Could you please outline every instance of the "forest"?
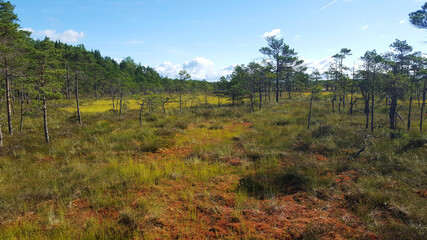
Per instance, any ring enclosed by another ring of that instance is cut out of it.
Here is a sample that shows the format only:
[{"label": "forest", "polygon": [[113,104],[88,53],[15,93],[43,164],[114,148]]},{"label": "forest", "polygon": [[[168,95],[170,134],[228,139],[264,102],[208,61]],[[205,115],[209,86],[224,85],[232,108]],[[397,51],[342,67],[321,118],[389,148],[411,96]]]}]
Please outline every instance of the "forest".
[{"label": "forest", "polygon": [[[0,239],[425,239],[427,235],[427,137],[426,132],[427,54],[419,49],[415,49],[402,39],[387,44],[390,50],[384,53],[367,50],[357,66],[345,66],[345,59],[352,55],[352,50],[344,46],[334,55],[328,71],[309,70],[299,54],[280,37],[272,36],[266,38],[265,46],[258,50],[264,60],[235,66],[232,73],[213,82],[195,79],[183,68],[175,78],[161,76],[153,67],[141,65],[129,56],[119,62],[97,50],[87,50],[83,44],[72,45],[47,38],[37,40],[19,26],[19,19],[11,2],[0,0]],[[427,2],[418,10],[408,15],[415,32],[427,29]]]}]

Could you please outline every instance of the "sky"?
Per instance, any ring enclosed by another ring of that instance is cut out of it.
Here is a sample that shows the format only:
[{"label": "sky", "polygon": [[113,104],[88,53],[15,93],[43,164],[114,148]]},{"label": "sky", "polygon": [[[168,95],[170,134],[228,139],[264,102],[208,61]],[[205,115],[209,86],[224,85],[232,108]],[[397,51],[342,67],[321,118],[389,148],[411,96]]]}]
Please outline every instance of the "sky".
[{"label": "sky", "polygon": [[344,61],[350,67],[358,62],[360,58],[366,51],[375,49],[381,53],[389,51],[389,45],[397,39],[407,41],[416,51],[427,52],[427,31],[415,28],[409,23],[408,14],[421,8],[426,0],[120,0],[11,0],[20,21],[21,28],[32,31],[32,38],[43,39],[46,35],[53,40],[59,40],[73,45],[82,44],[89,50],[100,50],[102,55],[111,57],[119,61],[129,56],[142,65],[153,67],[163,76],[175,78],[181,69],[187,70],[194,79],[205,79],[212,82],[230,73],[237,64],[247,64],[252,61],[260,61],[265,57],[258,50],[267,45],[266,36],[276,36],[283,37],[285,42],[297,51],[299,56],[311,70],[315,68],[321,71],[327,70],[332,56],[339,52],[341,48],[350,48],[353,54]]}]

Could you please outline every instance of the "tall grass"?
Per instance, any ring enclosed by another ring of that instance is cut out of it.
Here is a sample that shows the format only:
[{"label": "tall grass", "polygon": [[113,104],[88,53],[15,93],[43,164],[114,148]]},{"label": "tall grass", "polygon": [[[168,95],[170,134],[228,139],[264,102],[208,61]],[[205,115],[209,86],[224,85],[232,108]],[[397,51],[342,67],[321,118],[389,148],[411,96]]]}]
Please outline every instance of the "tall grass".
[{"label": "tall grass", "polygon": [[[0,239],[146,239],[171,237],[156,227],[167,214],[173,203],[179,202],[184,205],[178,207],[187,223],[180,231],[189,233],[196,226],[210,229],[203,219],[208,211],[214,220],[220,213],[229,214],[230,221],[241,222],[242,229],[247,229],[246,233],[230,232],[230,238],[260,237],[244,219],[246,210],[260,208],[261,204],[280,205],[279,197],[303,193],[339,205],[357,215],[368,228],[383,237],[422,238],[426,231],[426,145],[417,146],[413,141],[425,139],[416,129],[406,132],[401,122],[398,137],[392,140],[388,136],[387,113],[381,105],[376,110],[375,135],[367,140],[367,147],[357,159],[348,158],[362,148],[366,132],[363,113],[357,107],[353,118],[347,114],[330,113],[328,102],[320,101],[313,104],[313,124],[311,129],[306,130],[307,102],[304,97],[295,101],[267,104],[262,110],[251,114],[247,105],[237,106],[187,108],[182,112],[176,112],[171,105],[166,114],[158,112],[144,112],[142,126],[138,120],[138,112],[131,101],[123,116],[116,117],[108,111],[110,102],[87,100],[82,105],[84,125],[77,124],[70,106],[60,102],[61,109],[52,109],[50,113],[51,145],[44,144],[41,116],[38,112],[25,119],[23,133],[5,137],[5,146],[0,153]],[[307,228],[307,235],[318,237],[326,231]],[[75,207],[75,202],[84,199],[89,204],[85,207]],[[115,217],[102,217],[100,212],[109,210]],[[82,215],[81,219],[73,215],[74,211]],[[171,196],[171,201],[164,200]]]}]

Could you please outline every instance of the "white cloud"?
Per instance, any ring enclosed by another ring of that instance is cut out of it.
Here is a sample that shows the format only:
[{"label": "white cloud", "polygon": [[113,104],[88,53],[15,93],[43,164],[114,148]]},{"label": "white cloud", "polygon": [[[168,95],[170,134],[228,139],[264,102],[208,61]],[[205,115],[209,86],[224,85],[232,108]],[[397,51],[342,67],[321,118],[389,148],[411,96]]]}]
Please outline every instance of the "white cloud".
[{"label": "white cloud", "polygon": [[264,33],[263,38],[271,37],[275,36],[277,37],[281,37],[281,29],[274,29],[270,32],[268,32]]},{"label": "white cloud", "polygon": [[304,64],[305,64],[307,68],[307,72],[311,73],[312,72],[316,69],[321,73],[322,73],[328,70],[329,67],[334,61],[332,57],[330,57],[320,60],[304,60]]},{"label": "white cloud", "polygon": [[[304,60],[304,64],[306,65],[308,73],[312,73],[316,68],[320,73],[324,73],[326,71],[328,71],[330,66],[334,66],[335,62],[333,57],[329,57],[321,60]],[[344,64],[349,68],[345,70],[344,69],[344,73],[350,75],[348,76],[352,76],[353,70],[353,66],[356,71],[362,68],[363,66],[363,62],[359,59]]]},{"label": "white cloud", "polygon": [[295,36],[296,41],[297,40],[301,39],[302,35],[300,34],[299,34]]},{"label": "white cloud", "polygon": [[398,23],[403,24],[405,23],[405,22],[404,18],[403,20],[402,20]]},{"label": "white cloud", "polygon": [[114,58],[113,60],[119,64],[123,61],[123,58]]},{"label": "white cloud", "polygon": [[166,61],[161,64],[156,66],[155,68],[157,72],[159,72],[160,75],[165,76],[172,78],[175,78],[178,74],[181,69],[182,69],[180,65],[176,64],[174,64],[171,62]]},{"label": "white cloud", "polygon": [[131,39],[131,40],[123,42],[124,44],[129,45],[139,45],[144,43],[143,41],[134,39]]},{"label": "white cloud", "polygon": [[51,39],[52,40],[60,40],[61,42],[68,43],[78,43],[80,39],[84,38],[85,36],[84,32],[78,32],[74,30],[70,29],[65,31],[62,33],[57,33],[56,30],[46,29],[47,30],[37,31],[36,33],[36,37],[42,38],[47,37]]},{"label": "white cloud", "polygon": [[207,59],[201,57],[197,57],[189,61],[185,62],[183,65],[183,69],[185,69],[193,78],[198,79],[206,79],[208,74],[212,73],[214,70],[214,63],[211,61]]},{"label": "white cloud", "polygon": [[34,33],[34,30],[31,28],[21,28],[18,30],[26,31],[32,33]]},{"label": "white cloud", "polygon": [[159,65],[154,68],[162,75],[172,78],[176,78],[180,70],[184,69],[190,74],[192,79],[200,80],[205,79],[209,81],[216,81],[222,76],[230,75],[233,70],[235,65],[230,65],[226,67],[220,68],[215,66],[215,64],[211,61],[202,57],[197,57],[189,61],[187,61],[181,65],[166,61]]},{"label": "white cloud", "polygon": [[366,30],[369,26],[370,25],[366,25],[361,27],[362,30]]}]

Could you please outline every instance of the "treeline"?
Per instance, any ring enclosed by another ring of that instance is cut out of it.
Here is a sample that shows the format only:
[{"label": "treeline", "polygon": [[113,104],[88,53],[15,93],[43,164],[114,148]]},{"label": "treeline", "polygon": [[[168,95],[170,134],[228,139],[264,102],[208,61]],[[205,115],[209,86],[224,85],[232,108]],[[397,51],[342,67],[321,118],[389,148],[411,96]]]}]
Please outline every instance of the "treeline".
[{"label": "treeline", "polygon": [[[95,98],[107,97],[112,99],[113,113],[117,115],[121,114],[123,98],[128,96],[138,100],[141,106],[140,119],[144,108],[151,111],[156,107],[161,107],[165,113],[165,104],[172,101],[179,102],[180,111],[186,104],[190,95],[195,96],[201,93],[205,96],[205,104],[208,105],[207,96],[213,93],[220,97],[228,97],[234,105],[248,101],[251,111],[260,110],[266,101],[277,102],[282,98],[292,100],[293,96],[311,93],[307,122],[308,129],[311,121],[313,101],[321,98],[329,101],[333,113],[353,115],[356,102],[363,102],[366,119],[366,128],[373,132],[375,127],[375,108],[382,100],[389,108],[389,125],[393,138],[398,119],[405,120],[409,131],[412,123],[413,102],[416,98],[419,106],[419,129],[422,134],[427,78],[426,66],[427,62],[425,54],[416,51],[405,41],[397,40],[391,44],[389,53],[379,54],[374,50],[366,52],[361,58],[362,63],[358,68],[345,66],[344,59],[351,54],[351,49],[344,48],[338,53],[332,56],[334,60],[329,69],[321,74],[317,69],[309,74],[303,60],[299,58],[297,52],[284,42],[283,38],[267,37],[267,46],[259,50],[266,58],[261,62],[252,62],[246,65],[237,65],[229,76],[223,77],[216,83],[190,80],[191,76],[183,69],[175,79],[160,76],[154,68],[137,64],[130,56],[119,63],[112,58],[103,56],[98,50],[86,50],[83,45],[72,46],[58,41],[54,42],[46,38],[42,40],[35,40],[30,37],[31,33],[21,30],[12,4],[8,1],[0,0],[0,41],[1,95],[1,105],[5,104],[6,114],[0,113],[0,129],[2,124],[7,124],[8,134],[13,134],[12,116],[17,104],[20,108],[20,128],[21,132],[24,119],[25,105],[31,105],[33,110],[43,112],[45,139],[49,143],[48,116],[48,101],[62,98],[75,101],[77,120],[82,125],[79,103],[79,96]],[[411,22],[421,28],[425,28],[427,4],[421,10],[411,15]],[[408,101],[408,110],[403,115],[398,100]],[[2,135],[0,130],[0,144],[2,144]],[[115,104],[115,100],[119,100],[120,104]],[[218,105],[222,104],[218,98]]]},{"label": "treeline", "polygon": [[[346,114],[353,115],[356,102],[363,102],[366,119],[366,128],[373,133],[375,126],[375,105],[384,102],[389,109],[389,127],[391,131],[390,136],[394,138],[398,119],[405,123],[407,130],[410,130],[413,119],[413,102],[416,98],[419,108],[419,130],[422,135],[423,128],[423,116],[426,111],[425,107],[427,86],[427,59],[425,54],[413,51],[413,47],[405,41],[397,40],[390,45],[390,51],[380,55],[376,50],[368,51],[360,58],[362,65],[349,67],[344,64],[344,59],[351,54],[351,50],[343,47],[340,52],[332,56],[333,61],[328,70],[322,73],[315,69],[310,75],[302,61],[298,58],[297,53],[284,42],[283,38],[270,37],[266,39],[269,46],[259,49],[267,58],[260,63],[252,62],[247,65],[237,65],[232,74],[221,78],[217,85],[218,92],[232,99],[233,105],[249,98],[251,111],[255,111],[255,105],[258,105],[258,110],[262,108],[263,99],[271,100],[273,93],[276,103],[286,92],[286,98],[291,100],[293,95],[305,92],[311,92],[307,126],[309,129],[312,112],[312,100],[323,98],[330,102],[332,113]],[[406,113],[400,112],[402,106]]]},{"label": "treeline", "polygon": [[[31,33],[20,29],[18,16],[14,12],[14,6],[8,1],[0,0],[0,28],[1,86],[0,90],[6,106],[6,114],[0,113],[0,124],[7,124],[9,134],[13,134],[12,116],[15,111],[14,107],[18,102],[21,109],[21,119],[20,130],[22,130],[25,105],[36,101],[34,111],[43,110],[46,142],[49,142],[47,106],[47,101],[64,98],[76,100],[76,111],[80,125],[82,120],[79,108],[79,99],[80,95],[97,99],[101,97],[111,97],[113,101],[119,98],[121,103],[124,96],[141,95],[149,95],[146,106],[153,107],[154,103],[158,104],[162,102],[164,108],[165,98],[170,102],[171,97],[162,97],[166,95],[199,91],[205,91],[212,88],[212,84],[205,81],[191,80],[189,75],[182,79],[173,79],[161,76],[154,68],[135,63],[134,59],[127,57],[119,63],[110,57],[101,55],[99,50],[88,50],[82,45],[73,46],[59,41],[52,41],[47,38],[40,40],[35,40],[30,37]],[[2,135],[0,130],[0,145],[2,142]],[[121,113],[121,106],[117,111]]]},{"label": "treeline", "polygon": [[[228,96],[234,105],[246,98],[250,99],[250,110],[255,112],[255,104],[261,110],[263,101],[271,99],[273,93],[276,103],[287,91],[287,98],[292,99],[293,93],[311,92],[307,123],[307,127],[310,127],[313,100],[322,98],[330,102],[331,112],[346,113],[353,116],[355,103],[362,100],[364,107],[364,114],[366,118],[366,128],[373,133],[375,126],[375,105],[384,102],[388,108],[390,135],[394,139],[398,119],[405,123],[407,130],[411,130],[413,107],[413,102],[416,98],[419,108],[419,132],[423,134],[423,116],[426,111],[427,73],[427,61],[426,54],[413,49],[406,41],[397,40],[389,45],[390,50],[382,54],[377,53],[376,50],[368,51],[360,57],[361,63],[359,67],[344,65],[344,59],[351,55],[351,49],[342,48],[340,52],[332,56],[333,62],[327,71],[321,73],[316,69],[310,74],[306,73],[307,69],[302,60],[298,58],[297,52],[284,42],[283,38],[267,37],[267,46],[259,50],[266,58],[260,63],[252,62],[247,65],[237,65],[232,74],[226,77],[222,77],[216,86],[217,93]],[[409,20],[416,28],[427,29],[427,2],[419,10],[409,14]],[[403,108],[408,111],[404,113],[399,111]],[[319,94],[324,90],[325,94]]]}]

